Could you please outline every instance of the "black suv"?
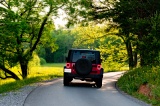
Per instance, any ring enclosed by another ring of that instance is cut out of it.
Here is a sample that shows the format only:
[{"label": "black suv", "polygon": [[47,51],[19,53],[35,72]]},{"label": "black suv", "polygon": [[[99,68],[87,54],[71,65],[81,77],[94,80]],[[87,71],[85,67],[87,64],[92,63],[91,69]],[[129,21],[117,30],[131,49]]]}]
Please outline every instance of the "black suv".
[{"label": "black suv", "polygon": [[68,86],[69,84],[73,79],[73,78],[82,80],[91,81],[95,81],[97,87],[100,88],[101,88],[102,84],[103,74],[103,68],[101,66],[100,52],[96,50],[82,49],[70,49],[68,55],[68,57],[66,59],[66,66],[64,66],[64,73],[63,82],[64,86]]}]

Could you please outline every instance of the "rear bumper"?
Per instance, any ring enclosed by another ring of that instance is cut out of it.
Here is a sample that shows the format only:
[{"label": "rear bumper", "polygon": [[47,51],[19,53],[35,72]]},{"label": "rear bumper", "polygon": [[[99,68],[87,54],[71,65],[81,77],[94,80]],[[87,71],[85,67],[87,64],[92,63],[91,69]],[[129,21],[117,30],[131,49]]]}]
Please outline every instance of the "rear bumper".
[{"label": "rear bumper", "polygon": [[89,78],[94,79],[103,78],[103,69],[102,67],[100,74],[91,74],[83,76],[81,75],[70,73],[64,72],[64,76],[67,77],[74,78],[85,79]]}]

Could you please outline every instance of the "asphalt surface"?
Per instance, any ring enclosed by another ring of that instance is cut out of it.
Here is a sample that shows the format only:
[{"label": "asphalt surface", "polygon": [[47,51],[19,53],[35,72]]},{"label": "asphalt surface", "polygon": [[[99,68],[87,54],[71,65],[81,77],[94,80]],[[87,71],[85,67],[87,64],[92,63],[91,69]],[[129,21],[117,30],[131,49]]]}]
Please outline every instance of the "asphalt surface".
[{"label": "asphalt surface", "polygon": [[63,86],[63,79],[59,79],[51,81],[46,82],[42,84],[42,85],[38,87],[29,94],[24,103],[24,106],[141,106],[143,105],[139,103],[130,98],[129,98],[123,94],[122,94],[116,89],[115,84],[115,83],[117,80],[122,74],[122,72],[112,72],[110,73],[105,73],[104,76],[103,80],[103,84],[102,88],[96,88],[94,83],[92,82],[88,82],[77,80],[73,80],[69,87]]}]

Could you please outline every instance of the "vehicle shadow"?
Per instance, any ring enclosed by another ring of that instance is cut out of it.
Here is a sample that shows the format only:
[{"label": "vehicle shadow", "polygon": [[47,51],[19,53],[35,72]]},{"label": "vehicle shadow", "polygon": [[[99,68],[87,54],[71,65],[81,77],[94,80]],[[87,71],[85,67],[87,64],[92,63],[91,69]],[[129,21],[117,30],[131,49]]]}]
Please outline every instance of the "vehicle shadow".
[{"label": "vehicle shadow", "polygon": [[92,88],[96,88],[96,86],[94,82],[87,82],[83,81],[85,82],[71,82],[68,87],[79,87]]}]

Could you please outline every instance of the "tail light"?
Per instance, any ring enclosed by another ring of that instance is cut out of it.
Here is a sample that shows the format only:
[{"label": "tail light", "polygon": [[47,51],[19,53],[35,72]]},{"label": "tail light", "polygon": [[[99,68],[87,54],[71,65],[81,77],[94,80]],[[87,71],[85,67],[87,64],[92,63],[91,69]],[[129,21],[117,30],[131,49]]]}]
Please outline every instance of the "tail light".
[{"label": "tail light", "polygon": [[97,69],[100,70],[101,69],[101,65],[97,65]]},{"label": "tail light", "polygon": [[70,68],[71,66],[71,64],[70,63],[66,63],[66,68]]}]

